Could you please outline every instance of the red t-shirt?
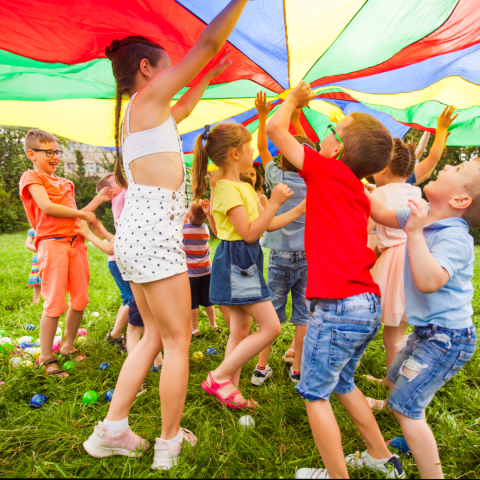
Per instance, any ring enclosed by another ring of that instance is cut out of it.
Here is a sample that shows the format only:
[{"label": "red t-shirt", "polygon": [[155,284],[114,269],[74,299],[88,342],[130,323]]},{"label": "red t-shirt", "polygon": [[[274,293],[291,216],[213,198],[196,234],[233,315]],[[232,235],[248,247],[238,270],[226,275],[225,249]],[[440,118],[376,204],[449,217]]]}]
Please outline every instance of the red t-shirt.
[{"label": "red t-shirt", "polygon": [[19,184],[19,193],[28,218],[32,226],[36,230],[35,246],[38,251],[38,244],[42,238],[53,237],[71,237],[78,234],[78,223],[76,218],[67,218],[50,216],[45,214],[38,206],[29,192],[28,186],[34,184],[42,185],[45,189],[50,200],[54,203],[74,209],[77,209],[74,198],[74,186],[71,181],[54,175],[49,176],[32,170],[28,170],[22,174]]},{"label": "red t-shirt", "polygon": [[376,255],[367,245],[367,228],[370,212],[370,202],[364,192],[363,184],[344,163],[335,159],[323,157],[309,146],[304,146],[305,156],[303,170],[298,172],[307,185],[305,236],[305,248],[308,266],[307,298],[326,298],[341,299],[365,293],[381,294],[378,285],[374,282],[370,271],[376,260]]}]

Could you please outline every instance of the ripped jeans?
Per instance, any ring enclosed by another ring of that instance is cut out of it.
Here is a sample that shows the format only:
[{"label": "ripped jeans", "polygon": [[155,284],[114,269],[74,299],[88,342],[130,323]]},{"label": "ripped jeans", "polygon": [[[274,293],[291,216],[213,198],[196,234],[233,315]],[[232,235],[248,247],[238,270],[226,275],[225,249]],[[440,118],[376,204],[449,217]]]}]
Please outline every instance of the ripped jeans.
[{"label": "ripped jeans", "polygon": [[475,326],[462,329],[450,329],[432,325],[424,327],[415,327],[414,332],[408,337],[406,346],[399,353],[388,369],[387,377],[394,385],[388,400],[389,406],[394,410],[409,418],[416,419],[422,419],[422,413],[432,400],[437,391],[441,388],[459,372],[472,357],[475,351],[477,339]]}]

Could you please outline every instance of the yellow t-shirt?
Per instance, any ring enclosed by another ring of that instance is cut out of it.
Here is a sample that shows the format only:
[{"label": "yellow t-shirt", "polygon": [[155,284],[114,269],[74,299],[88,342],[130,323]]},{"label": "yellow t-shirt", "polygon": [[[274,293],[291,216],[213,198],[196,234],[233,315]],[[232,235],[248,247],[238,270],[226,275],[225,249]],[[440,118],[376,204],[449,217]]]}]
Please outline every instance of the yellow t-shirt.
[{"label": "yellow t-shirt", "polygon": [[216,224],[218,238],[222,240],[232,241],[243,240],[235,229],[227,215],[228,211],[237,206],[243,205],[251,222],[255,220],[259,215],[257,204],[259,200],[257,195],[250,184],[243,182],[236,182],[228,180],[221,180],[217,182],[214,192],[213,205],[212,213]]}]

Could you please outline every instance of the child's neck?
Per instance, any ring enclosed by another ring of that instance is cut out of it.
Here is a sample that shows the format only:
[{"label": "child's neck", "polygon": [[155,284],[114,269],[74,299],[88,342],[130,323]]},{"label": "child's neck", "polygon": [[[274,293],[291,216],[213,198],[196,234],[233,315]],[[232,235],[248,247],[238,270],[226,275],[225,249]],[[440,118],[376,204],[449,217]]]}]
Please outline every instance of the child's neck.
[{"label": "child's neck", "polygon": [[381,179],[384,181],[380,181],[378,187],[379,187],[394,183],[406,183],[407,179],[392,175],[387,174]]},{"label": "child's neck", "polygon": [[444,219],[456,217],[463,217],[460,210],[453,209],[443,203],[441,204],[437,204],[434,202],[430,202],[430,206],[429,213],[427,218],[426,225],[430,225],[435,221],[440,221]]},{"label": "child's neck", "polygon": [[51,176],[55,175],[53,173],[49,173],[47,172],[42,169],[38,168],[36,164],[34,166],[34,170],[35,172],[43,174],[47,176]]},{"label": "child's neck", "polygon": [[241,182],[240,176],[243,170],[240,166],[235,163],[232,164],[225,167],[223,171],[222,180],[227,180],[237,182]]}]

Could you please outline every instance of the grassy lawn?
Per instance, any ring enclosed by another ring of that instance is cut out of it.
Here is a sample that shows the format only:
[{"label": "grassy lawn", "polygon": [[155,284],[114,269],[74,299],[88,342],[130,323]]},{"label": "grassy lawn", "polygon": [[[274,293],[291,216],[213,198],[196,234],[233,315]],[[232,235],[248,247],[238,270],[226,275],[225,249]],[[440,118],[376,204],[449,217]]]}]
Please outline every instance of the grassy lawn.
[{"label": "grassy lawn", "polygon": [[[280,360],[293,335],[293,326],[286,325],[273,347],[270,362],[275,376],[260,388],[250,385],[250,377],[255,364],[253,360],[244,368],[241,384],[245,396],[256,399],[261,404],[253,415],[257,426],[252,430],[243,431],[236,424],[242,413],[222,409],[217,401],[206,395],[200,387],[201,381],[221,360],[221,354],[191,364],[189,386],[182,426],[191,430],[200,438],[196,449],[185,449],[183,458],[178,467],[168,473],[150,470],[153,451],[138,459],[115,457],[99,460],[88,457],[81,444],[91,433],[95,424],[106,417],[108,403],[103,399],[106,391],[114,387],[124,359],[103,341],[121,303],[119,293],[108,271],[106,256],[91,246],[89,252],[91,274],[90,301],[82,326],[88,329],[87,349],[90,357],[67,379],[48,378],[37,369],[11,368],[8,355],[0,355],[0,381],[7,382],[0,392],[0,476],[11,477],[205,477],[292,478],[297,468],[323,465],[313,442],[304,405],[287,376],[287,366]],[[480,478],[480,439],[479,356],[477,353],[468,366],[440,391],[427,410],[428,420],[436,436],[445,473],[448,478]],[[26,286],[31,264],[31,254],[23,246],[27,234],[0,236],[0,325],[13,339],[28,334],[23,327],[28,323],[39,324],[42,306],[30,306],[33,291]],[[136,399],[129,418],[133,430],[153,443],[161,430],[157,374],[150,372],[147,377],[147,393]],[[385,356],[380,333],[368,350],[357,373],[357,384],[367,396],[386,399],[387,391],[361,377],[365,372],[378,377],[384,375]],[[353,424],[336,400],[331,399],[341,429],[345,453],[363,451],[366,447]],[[220,345],[227,340],[226,327],[223,334],[208,333],[206,315],[201,313],[202,338],[192,341],[191,353]],[[393,416],[387,412],[377,412],[376,418],[386,439],[402,434]],[[30,410],[29,399],[36,393],[44,393],[50,401],[42,410]],[[86,390],[96,390],[101,398],[96,405],[84,406],[80,398]],[[402,460],[408,478],[418,477],[418,472],[412,460]],[[377,478],[371,471],[350,472],[357,478]],[[480,251],[477,247],[475,286],[479,283]],[[480,309],[477,287],[474,303],[477,326]],[[97,365],[106,360],[113,366],[109,371],[100,371]],[[218,325],[225,327],[218,309]],[[217,244],[212,240],[212,251]],[[98,311],[99,317],[91,316]]]}]

